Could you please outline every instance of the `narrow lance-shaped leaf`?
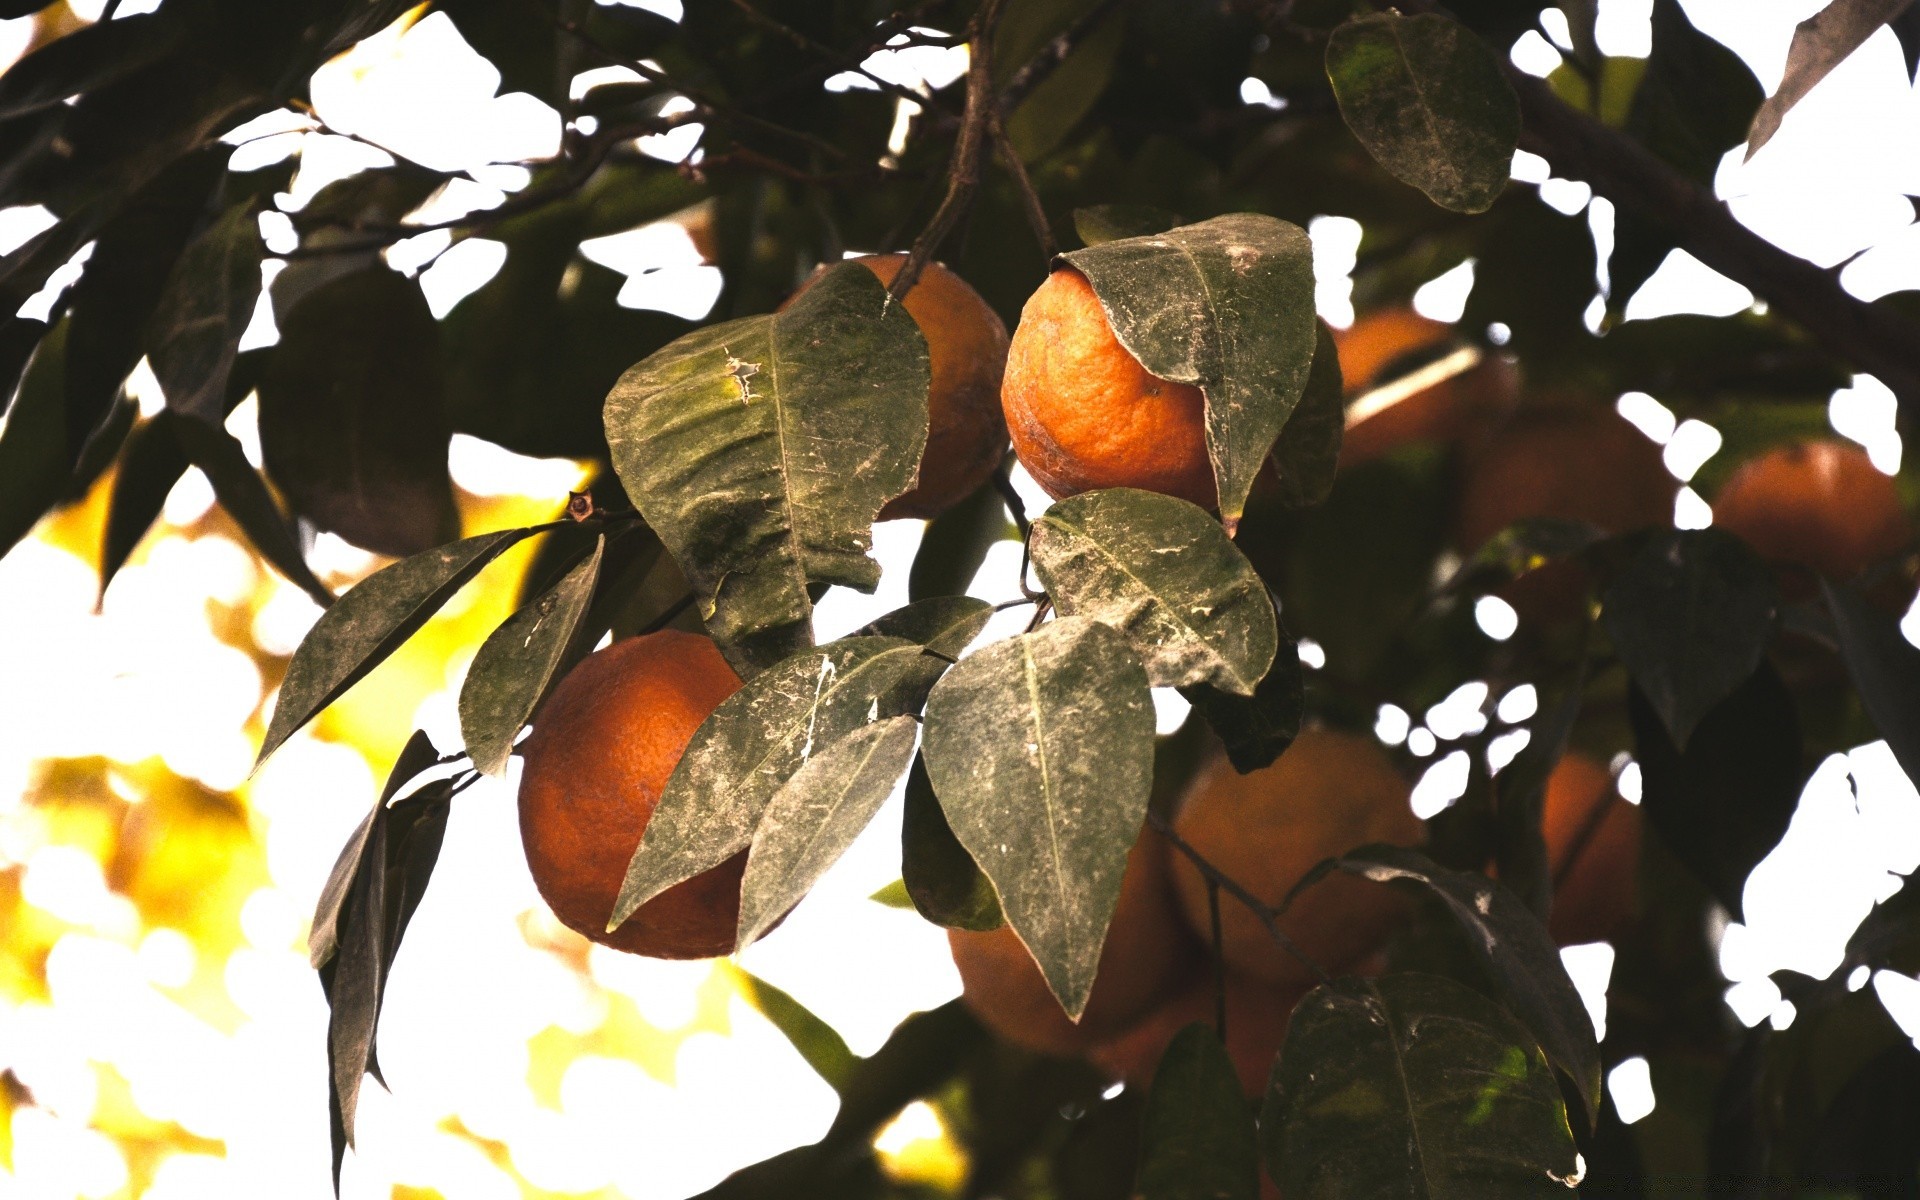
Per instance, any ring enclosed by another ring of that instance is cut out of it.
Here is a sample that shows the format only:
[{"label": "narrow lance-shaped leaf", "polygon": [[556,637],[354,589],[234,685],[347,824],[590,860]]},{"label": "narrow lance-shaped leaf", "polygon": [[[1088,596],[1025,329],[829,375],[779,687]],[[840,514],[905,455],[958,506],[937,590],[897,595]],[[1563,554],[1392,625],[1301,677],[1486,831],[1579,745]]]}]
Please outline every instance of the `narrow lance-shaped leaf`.
[{"label": "narrow lance-shaped leaf", "polygon": [[744,998],[776,1027],[821,1079],[839,1092],[862,1061],[854,1055],[838,1032],[787,992],[726,959],[721,966]]},{"label": "narrow lance-shaped leaf", "polygon": [[8,68],[0,83],[0,121],[61,103],[74,96],[100,88],[170,55],[183,41],[189,25],[170,14],[140,14],[85,26],[52,40]]},{"label": "narrow lance-shaped leaf", "polygon": [[1130,849],[1140,832],[1152,784],[1154,720],[1145,673],[1123,635],[1088,617],[1062,617],[1030,633],[988,647],[963,660],[936,685],[928,700],[924,740],[927,770],[955,835],[993,883],[1008,922],[1029,949],[1066,1013],[1076,1020],[1086,1004]]},{"label": "narrow lance-shaped leaf", "polygon": [[605,545],[605,536],[599,536],[591,553],[549,590],[506,620],[487,638],[474,658],[460,695],[459,714],[466,749],[477,770],[497,776],[505,772],[516,737],[546,693],[564,661],[592,597]]},{"label": "narrow lance-shaped leaf", "polygon": [[1920,651],[1905,639],[1895,619],[1872,608],[1855,589],[1822,581],[1822,590],[1838,631],[1842,654],[1867,711],[1910,780],[1920,781]]},{"label": "narrow lance-shaped leaf", "polygon": [[1623,663],[1666,724],[1677,745],[1684,748],[1698,720],[1755,672],[1769,638],[1778,606],[1778,591],[1771,572],[1742,541],[1721,529],[1666,531],[1653,535],[1603,597],[1602,623]]},{"label": "narrow lance-shaped leaf", "polygon": [[225,419],[227,388],[241,337],[251,320],[261,288],[263,251],[253,198],[232,207],[187,246],[173,270],[150,322],[148,357],[171,410],[217,425]]},{"label": "narrow lance-shaped leaf", "polygon": [[1344,120],[1370,154],[1397,178],[1420,189],[1442,207],[1468,213],[1486,211],[1507,184],[1520,128],[1519,104],[1492,51],[1475,34],[1445,17],[1433,13],[1408,16],[1385,12],[1354,18],[1335,29],[1327,41],[1326,69]]},{"label": "narrow lance-shaped leaf", "polygon": [[1883,25],[1899,16],[1911,0],[1832,0],[1823,9],[1797,24],[1789,48],[1783,77],[1774,94],[1765,99],[1754,115],[1748,138],[1748,159],[1771,139],[1788,111]]},{"label": "narrow lance-shaped leaf", "polygon": [[1325,321],[1317,321],[1314,357],[1300,401],[1279,436],[1270,454],[1279,502],[1289,508],[1311,507],[1323,502],[1333,485],[1343,442],[1346,411],[1343,378],[1331,332]]},{"label": "narrow lance-shaped leaf", "polygon": [[754,832],[741,890],[737,945],[744,948],[763,934],[809,890],[863,830],[893,790],[913,755],[919,725],[912,716],[897,716],[860,728],[810,758],[770,799]]},{"label": "narrow lance-shaped leaf", "polygon": [[1197,1022],[1181,1030],[1167,1046],[1156,1069],[1147,1103],[1139,1172],[1133,1193],[1136,1200],[1253,1200],[1258,1192],[1259,1152],[1253,1116],[1245,1103],[1231,1057],[1212,1028]]},{"label": "narrow lance-shaped leaf", "polygon": [[[1507,1007],[1522,1020],[1551,1062],[1572,1079],[1591,1119],[1597,1115],[1601,1096],[1601,1064],[1591,1019],[1544,925],[1509,890],[1481,875],[1442,868],[1417,851],[1383,844],[1356,849],[1329,865],[1382,883],[1402,879],[1420,884],[1443,901],[1499,987]],[[1307,886],[1321,872],[1315,872],[1299,886]]]},{"label": "narrow lance-shaped leaf", "polygon": [[1248,697],[1272,664],[1278,644],[1277,618],[1263,582],[1217,522],[1188,501],[1135,489],[1118,488],[1087,492],[1058,502],[1034,523],[1030,542],[1034,567],[1061,614],[1090,617],[1123,632],[1143,659],[1151,685],[1181,687],[1205,684]]},{"label": "narrow lance-shaped leaf", "polygon": [[324,608],[332,605],[335,598],[307,565],[297,538],[258,471],[252,466],[238,440],[222,426],[188,418],[175,419],[172,430],[191,462],[207,476],[219,504],[245,533],[255,549],[276,569]]},{"label": "narrow lance-shaped leaf", "polygon": [[1000,927],[1004,922],[994,887],[955,836],[927,775],[923,755],[911,765],[905,786],[902,819],[902,879],[899,885],[905,903],[929,921],[944,927],[983,931]]},{"label": "narrow lance-shaped leaf", "polygon": [[1578,1154],[1555,1080],[1525,1028],[1494,1003],[1449,978],[1409,973],[1373,979],[1348,979],[1317,988],[1298,1005],[1260,1117],[1262,1148],[1269,1171],[1290,1200],[1327,1200],[1351,1196],[1407,1197],[1411,1200],[1515,1200],[1569,1195],[1579,1180]]},{"label": "narrow lance-shaped leaf", "polygon": [[486,565],[512,545],[538,531],[538,527],[491,532],[431,550],[383,568],[347,592],[310,630],[290,661],[256,766],[274,752],[291,735],[399,647]]},{"label": "narrow lance-shaped leaf", "polygon": [[1205,403],[1206,440],[1224,520],[1230,533],[1240,519],[1252,483],[1297,404],[1308,376],[1316,338],[1311,244],[1303,230],[1287,222],[1256,213],[1230,214],[1154,235],[1113,240],[1062,255],[1091,283],[1118,341],[1155,377],[1200,387]]},{"label": "narrow lance-shaped leaf", "polygon": [[100,588],[102,595],[159,515],[169,493],[190,465],[171,429],[169,414],[162,412],[136,427],[129,437],[116,469],[101,549]]},{"label": "narrow lance-shaped leaf", "polygon": [[783,311],[720,324],[683,336],[630,369],[608,395],[604,422],[614,464],[626,490],[693,583],[710,631],[743,674],[769,666],[811,643],[809,585],[834,584],[871,592],[880,568],[868,555],[873,520],[886,501],[905,491],[914,479],[926,438],[929,371],[925,340],[910,316],[890,304],[884,286],[863,267],[842,265],[826,274]]},{"label": "narrow lance-shaped leaf", "polygon": [[946,664],[921,646],[895,637],[852,637],[801,653],[756,675],[717,708],[698,729],[667,782],[629,866],[608,926],[616,929],[645,901],[748,847],[768,802],[811,758],[866,725],[918,711]]}]

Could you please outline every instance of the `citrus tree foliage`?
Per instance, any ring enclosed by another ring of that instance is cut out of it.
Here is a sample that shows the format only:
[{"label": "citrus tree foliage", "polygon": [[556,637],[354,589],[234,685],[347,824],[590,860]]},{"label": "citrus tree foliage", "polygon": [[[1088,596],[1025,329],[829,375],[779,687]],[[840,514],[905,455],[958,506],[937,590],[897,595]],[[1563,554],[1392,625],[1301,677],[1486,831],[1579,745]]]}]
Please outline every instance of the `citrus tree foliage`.
[{"label": "citrus tree foliage", "polygon": [[[823,1139],[739,1172],[712,1196],[923,1196],[881,1170],[872,1139],[910,1101],[934,1103],[967,1153],[966,1196],[1140,1197],[1527,1196],[1625,1194],[1712,1178],[1745,1194],[1852,1194],[1867,1181],[1913,1191],[1917,1056],[1880,1028],[1815,1073],[1824,1033],[1861,1026],[1845,972],[1920,966],[1910,890],[1875,911],[1832,980],[1781,979],[1804,1018],[1786,1032],[1728,1022],[1708,932],[1782,834],[1820,757],[1881,735],[1920,778],[1920,658],[1897,626],[1914,577],[1905,541],[1828,580],[1735,533],[1613,519],[1623,469],[1463,545],[1461,499],[1506,408],[1607,410],[1629,390],[1716,425],[1725,446],[1693,482],[1709,494],[1741,463],[1825,429],[1827,396],[1863,371],[1920,404],[1915,294],[1867,303],[1740,227],[1702,185],[1750,128],[1757,147],[1795,101],[1886,21],[1914,57],[1919,24],[1900,2],[1840,0],[1801,26],[1774,98],[1671,0],[1656,0],[1645,61],[1602,56],[1589,3],[1554,10],[1572,50],[1545,81],[1506,65],[1541,2],[1192,4],[1186,0],[931,0],[905,11],[871,0],[688,0],[683,16],[557,0],[174,0],[46,41],[0,77],[0,207],[43,206],[53,223],[2,258],[0,552],[113,471],[100,554],[104,587],[193,467],[268,563],[327,608],[287,665],[261,759],[358,683],[515,544],[537,548],[516,612],[476,649],[459,702],[462,747],[412,739],[322,893],[309,941],[326,995],[336,1180],[375,1051],[383,988],[465,786],[503,772],[549,691],[598,641],[671,627],[710,633],[745,681],[701,726],[667,781],[607,921],[744,852],[739,943],[776,925],[905,784],[900,884],[881,897],[960,931],[1011,929],[1065,1015],[1087,1010],[1131,849],[1216,749],[1242,774],[1273,764],[1305,725],[1368,730],[1385,704],[1422,714],[1467,681],[1539,688],[1533,714],[1463,732],[1465,792],[1429,822],[1424,847],[1340,846],[1277,905],[1212,872],[1210,891],[1278,929],[1289,905],[1328,880],[1404,893],[1412,923],[1353,978],[1316,970],[1260,1104],[1249,1103],[1223,982],[1213,1021],[1169,1034],[1150,1090],[997,1043],[957,1004],[914,1016],[864,1059],[790,996],[740,971],[737,983],[841,1098]],[[925,526],[903,607],[836,641],[816,638],[813,608],[827,587],[875,590],[874,520],[917,482],[931,440],[938,337],[902,304],[929,262],[944,261],[1010,324],[1052,266],[1084,273],[1120,346],[1157,378],[1195,386],[1217,510],[1124,486],[1083,492],[1030,517],[1001,471]],[[560,150],[504,201],[442,223],[505,247],[500,271],[441,315],[384,253],[456,176],[397,155],[280,214],[296,161],[235,172],[222,137],[263,113],[310,112],[313,71],[367,35],[430,10],[568,124]],[[1543,822],[1562,753],[1637,763],[1648,841],[1619,927],[1608,1038],[1599,1041],[1549,932],[1558,881]],[[1364,229],[1350,296],[1361,316],[1404,308],[1427,280],[1474,263],[1463,320],[1374,362],[1317,319],[1312,221],[1334,214]],[[597,482],[539,526],[461,530],[447,459],[454,434],[593,463]],[[621,307],[619,275],[585,257],[582,242],[673,218],[723,279],[713,310],[695,319]],[[1676,247],[1753,289],[1764,309],[1622,322],[1630,295]],[[1612,201],[1618,233],[1603,265],[1588,228],[1509,175],[1517,147]],[[1379,443],[1362,416],[1494,380],[1507,389],[1493,410]],[[1025,629],[980,643],[994,610],[966,590],[1000,542],[1019,542]],[[967,46],[966,73],[934,91],[859,65],[884,46]],[[1601,1092],[1606,1069],[1637,1054],[1662,1085],[1656,1114],[1629,1130]],[[306,562],[323,531],[389,560],[337,597]],[[1179,734],[1156,739],[1153,689],[1179,690],[1193,710]],[[642,139],[698,124],[698,156],[664,163]],[[1473,613],[1495,594],[1521,617],[1512,638],[1482,636]],[[874,250],[909,255],[890,286],[856,265],[816,266]],[[144,417],[123,385],[144,359],[165,395]],[[240,350],[263,298],[279,340]],[[227,426],[257,397],[258,455]],[[578,89],[579,71],[613,64],[632,76]]]}]

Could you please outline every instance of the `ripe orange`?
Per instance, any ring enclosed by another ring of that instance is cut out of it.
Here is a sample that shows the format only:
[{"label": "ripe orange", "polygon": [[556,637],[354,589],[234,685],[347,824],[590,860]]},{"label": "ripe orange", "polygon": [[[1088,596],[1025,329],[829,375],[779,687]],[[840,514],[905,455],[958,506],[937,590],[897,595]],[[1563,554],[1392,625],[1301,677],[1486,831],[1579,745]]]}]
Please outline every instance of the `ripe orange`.
[{"label": "ripe orange", "polygon": [[1714,523],[1742,537],[1766,560],[1804,568],[1833,579],[1850,579],[1870,565],[1904,550],[1914,534],[1894,480],[1874,467],[1865,451],[1852,443],[1825,439],[1779,447],[1741,465],[1721,488],[1713,501]]},{"label": "ripe orange", "polygon": [[1459,549],[1471,553],[1496,533],[1521,517],[1543,516],[1588,522],[1609,533],[1670,524],[1678,483],[1664,465],[1660,447],[1610,408],[1543,406],[1519,412],[1469,458],[1456,524]]},{"label": "ripe orange", "polygon": [[1089,1002],[1078,1025],[1068,1019],[1027,949],[1008,924],[987,932],[949,930],[950,948],[963,985],[963,1000],[981,1022],[1007,1041],[1038,1052],[1062,1056],[1076,1054],[1130,1026],[1192,974],[1200,960],[1200,949],[1183,927],[1169,891],[1167,845],[1161,836],[1146,830],[1130,852],[1121,892],[1103,949]]},{"label": "ripe orange", "polygon": [[[1364,416],[1351,412],[1341,451],[1341,465],[1348,466],[1373,459],[1412,441],[1456,442],[1473,434],[1511,410],[1517,400],[1517,379],[1511,363],[1491,354],[1465,370],[1402,397],[1387,406]],[[1456,340],[1452,327],[1401,306],[1371,313],[1333,335],[1349,400],[1444,358]]]},{"label": "ripe orange", "polygon": [[[1175,822],[1176,831],[1213,865],[1269,905],[1278,905],[1301,877],[1317,863],[1372,841],[1414,846],[1423,839],[1423,826],[1409,808],[1409,787],[1376,743],[1366,737],[1309,729],[1271,767],[1243,776],[1221,756],[1203,768],[1187,792]],[[1407,912],[1403,897],[1381,885],[1337,872],[1304,892],[1279,922],[1281,931],[1328,972],[1336,974],[1376,950]],[[1275,943],[1264,926],[1240,901],[1221,893],[1222,957],[1235,970],[1286,986],[1310,981],[1311,971]],[[1203,939],[1211,937],[1208,891],[1204,876],[1182,855],[1173,865],[1175,889],[1190,928]]]},{"label": "ripe orange", "polygon": [[745,851],[646,903],[612,934],[604,929],[631,859],[668,779],[697,728],[741,683],[708,637],[669,630],[618,641],[584,659],[555,687],[524,744],[524,771],[519,794],[520,827],[529,867],[541,894],[563,923],[590,939],[623,950],[660,958],[706,958],[733,950]]},{"label": "ripe orange", "polygon": [[1556,766],[1547,784],[1542,825],[1555,889],[1548,926],[1557,944],[1567,945],[1611,939],[1633,914],[1643,820],[1639,807],[1619,797],[1607,767],[1577,752],[1568,752]]},{"label": "ripe orange", "polygon": [[1199,388],[1154,377],[1116,340],[1104,310],[1083,273],[1063,265],[1026,301],[1009,349],[1001,396],[1007,426],[1020,461],[1050,495],[1059,498],[1094,489],[1125,486],[1171,494],[1210,509],[1217,505],[1217,492],[1205,441],[1204,400]]},{"label": "ripe orange", "polygon": [[[1283,986],[1228,970],[1226,977],[1227,1034],[1225,1043],[1244,1093],[1250,1100],[1264,1094],[1273,1062],[1284,1042],[1292,1010],[1313,984],[1307,983]],[[1131,1087],[1149,1087],[1167,1045],[1180,1030],[1197,1021],[1212,1024],[1216,1016],[1215,982],[1210,971],[1203,967],[1185,987],[1163,1002],[1122,1035],[1092,1048],[1086,1057],[1110,1077]]]},{"label": "ripe orange", "polygon": [[[1008,353],[1009,336],[1003,321],[977,292],[958,275],[940,263],[930,263],[903,302],[927,342],[930,356],[929,431],[917,485],[882,508],[879,519],[936,517],[984,483],[1003,460],[1009,439],[997,396]],[[890,286],[908,257],[901,253],[856,258],[884,283]],[[818,272],[796,292],[804,292]]]}]

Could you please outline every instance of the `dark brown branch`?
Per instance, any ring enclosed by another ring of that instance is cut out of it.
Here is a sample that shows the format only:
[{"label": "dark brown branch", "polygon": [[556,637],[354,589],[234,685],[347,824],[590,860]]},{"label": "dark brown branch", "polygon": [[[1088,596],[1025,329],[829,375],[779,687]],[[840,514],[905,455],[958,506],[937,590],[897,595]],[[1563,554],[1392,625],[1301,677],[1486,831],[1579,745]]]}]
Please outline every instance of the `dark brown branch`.
[{"label": "dark brown branch", "polygon": [[1020,158],[1007,134],[1002,113],[997,104],[990,113],[989,132],[1021,197],[1024,212],[1042,254],[1044,272],[1056,254],[1057,248],[1043,205]]},{"label": "dark brown branch", "polygon": [[838,69],[860,75],[884,92],[933,112],[944,112],[944,107],[931,93],[922,94],[876,75],[864,66],[865,55],[845,54],[810,37],[755,7],[749,0],[732,0],[733,5],[751,21],[787,40],[797,48],[820,57]]},{"label": "dark brown branch", "polygon": [[1557,176],[1583,181],[1615,204],[1664,224],[1681,247],[1706,265],[1749,288],[1775,312],[1802,325],[1834,352],[1891,387],[1908,416],[1920,417],[1920,326],[1852,296],[1841,287],[1836,274],[1784,251],[1742,225],[1723,202],[1627,136],[1562,103],[1544,81],[1512,69],[1509,75],[1521,102],[1524,124],[1520,147],[1547,159]]},{"label": "dark brown branch", "polygon": [[1148,813],[1148,824],[1168,840],[1169,844],[1187,858],[1210,884],[1226,892],[1252,913],[1279,947],[1309,969],[1321,984],[1330,984],[1334,980],[1319,963],[1304,952],[1277,925],[1282,910],[1268,905],[1209,861],[1175,831],[1167,817],[1151,809]]},{"label": "dark brown branch", "polygon": [[950,164],[948,189],[935,213],[914,244],[905,262],[891,284],[890,292],[895,300],[903,300],[969,207],[979,184],[982,153],[998,102],[993,89],[991,44],[1005,0],[985,0],[972,25],[965,108]]}]

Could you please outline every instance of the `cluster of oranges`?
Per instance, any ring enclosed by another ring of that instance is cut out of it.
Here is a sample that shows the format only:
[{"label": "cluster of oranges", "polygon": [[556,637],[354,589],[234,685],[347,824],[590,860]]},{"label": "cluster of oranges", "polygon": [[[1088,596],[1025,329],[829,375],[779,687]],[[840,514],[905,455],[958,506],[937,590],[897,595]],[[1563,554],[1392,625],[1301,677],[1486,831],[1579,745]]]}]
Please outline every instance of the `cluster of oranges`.
[{"label": "cluster of oranges", "polygon": [[[881,515],[932,517],[984,484],[1011,446],[1031,475],[1054,497],[1115,485],[1152,489],[1211,507],[1217,502],[1199,388],[1155,378],[1117,341],[1091,284],[1073,267],[1058,267],[1028,301],[1014,335],[959,276],[934,264],[904,301],[929,343],[932,376],[927,447],[917,484]],[[616,643],[589,657],[554,690],[526,744],[520,820],[532,874],[559,918],[586,936],[640,954],[682,958],[721,955],[733,947],[744,853],[653,898],[614,934],[603,930],[629,858],[694,730],[740,683],[709,639],[669,630]],[[1522,400],[1512,364],[1458,341],[1449,326],[1398,309],[1371,315],[1335,337],[1350,397],[1342,467],[1380,458],[1412,440],[1447,444],[1463,461],[1452,537],[1465,554],[1520,517],[1546,516],[1585,521],[1611,533],[1670,523],[1677,487],[1656,446],[1606,404]],[[1316,978],[1249,907],[1212,892],[1198,867],[1160,835],[1146,830],[1133,849],[1091,998],[1079,1023],[1068,1021],[1013,930],[949,933],[968,1005],[1004,1038],[1045,1053],[1083,1056],[1119,1079],[1143,1082],[1177,1029],[1216,1010],[1215,965],[1208,960],[1217,919],[1230,1049],[1249,1095],[1260,1091],[1294,1005]],[[1193,778],[1172,819],[1187,846],[1271,907],[1316,863],[1366,842],[1420,843],[1405,780],[1372,739],[1308,729],[1272,767],[1242,776],[1217,753]],[[1906,547],[1912,533],[1892,481],[1847,443],[1820,441],[1773,450],[1742,466],[1715,497],[1715,517],[1780,569],[1784,580],[1850,576]],[[1630,914],[1641,827],[1638,809],[1619,800],[1608,768],[1570,752],[1549,781],[1544,824],[1556,890],[1551,931],[1563,944],[1609,937]],[[1338,875],[1304,892],[1275,923],[1303,956],[1330,972],[1368,969],[1407,914],[1397,892]],[[1511,594],[1524,617],[1549,620],[1586,600],[1586,581],[1538,571]],[[890,283],[905,259],[896,255],[858,260]]]}]

